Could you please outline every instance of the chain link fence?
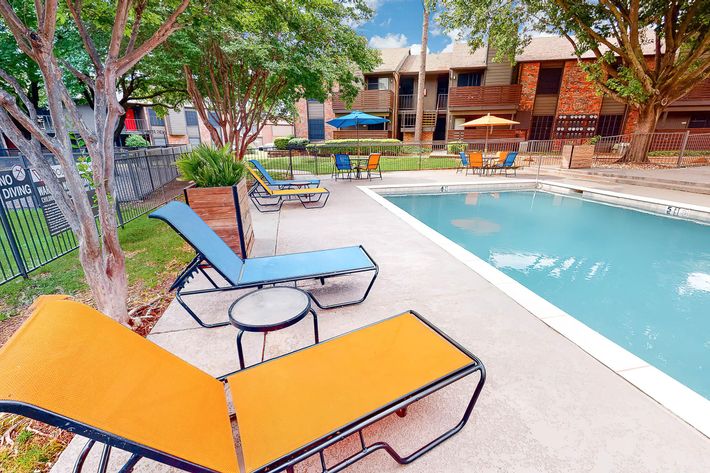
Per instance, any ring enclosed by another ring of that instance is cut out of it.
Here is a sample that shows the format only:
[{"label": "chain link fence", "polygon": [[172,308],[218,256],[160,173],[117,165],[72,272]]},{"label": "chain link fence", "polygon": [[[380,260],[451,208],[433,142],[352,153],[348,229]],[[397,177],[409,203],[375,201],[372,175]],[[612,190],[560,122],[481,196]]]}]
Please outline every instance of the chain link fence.
[{"label": "chain link fence", "polygon": [[[0,285],[19,276],[27,277],[30,272],[72,251],[77,248],[77,240],[44,184],[32,170],[23,156],[0,157]],[[178,174],[175,162],[180,155],[189,150],[189,145],[180,147],[156,148],[133,151],[117,151],[115,158],[116,188],[114,197],[119,224],[123,225],[150,211],[160,205],[181,195],[186,183],[177,180]],[[62,179],[60,168],[55,167],[57,174]],[[91,196],[93,190],[87,185],[87,192]],[[48,154],[47,159],[52,163],[54,158]],[[77,154],[76,159],[82,158],[82,154]]]}]

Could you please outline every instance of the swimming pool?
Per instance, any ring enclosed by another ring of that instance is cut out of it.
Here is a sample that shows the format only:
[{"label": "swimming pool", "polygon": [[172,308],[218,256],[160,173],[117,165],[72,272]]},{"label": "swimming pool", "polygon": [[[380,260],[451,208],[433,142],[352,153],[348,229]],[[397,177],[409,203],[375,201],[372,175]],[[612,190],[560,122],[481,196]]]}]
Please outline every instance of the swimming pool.
[{"label": "swimming pool", "polygon": [[399,195],[384,195],[387,200],[557,306],[575,318],[710,400],[710,226],[540,191],[506,191]]}]

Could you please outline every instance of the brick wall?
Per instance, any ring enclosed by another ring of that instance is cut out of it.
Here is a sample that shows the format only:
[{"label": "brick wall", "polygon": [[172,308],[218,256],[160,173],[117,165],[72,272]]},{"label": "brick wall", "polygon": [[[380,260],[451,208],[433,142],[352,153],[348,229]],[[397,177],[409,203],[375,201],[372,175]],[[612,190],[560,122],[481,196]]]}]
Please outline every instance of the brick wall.
[{"label": "brick wall", "polygon": [[[294,124],[295,132],[295,136],[303,138],[308,138],[308,125],[307,102],[305,99],[301,99],[296,104],[297,115]],[[332,104],[332,99],[328,98],[324,103],[324,121],[326,122],[325,127],[325,139],[328,140],[333,139],[333,133],[335,129],[326,123],[335,117]]]},{"label": "brick wall", "polygon": [[586,78],[586,73],[581,69],[576,61],[566,61],[564,68],[557,109],[557,114],[599,114],[602,103],[602,96],[597,93],[597,89],[592,82],[588,82]]},{"label": "brick wall", "polygon": [[335,114],[333,110],[332,102],[332,98],[328,98],[324,103],[325,130],[325,139],[328,140],[333,139],[333,133],[335,128],[327,124],[328,121],[335,118]]},{"label": "brick wall", "polygon": [[628,110],[626,119],[624,124],[622,134],[630,134],[634,133],[639,118],[639,114],[637,109],[629,107]]},{"label": "brick wall", "polygon": [[296,104],[296,109],[297,115],[294,122],[295,136],[301,138],[307,138],[308,136],[307,101],[304,99],[300,99]]},{"label": "brick wall", "polygon": [[[432,142],[433,140],[433,131],[423,131],[422,134],[422,142]],[[413,142],[414,140],[414,132],[404,132],[403,135],[403,142]]]},{"label": "brick wall", "polygon": [[521,94],[519,108],[520,111],[532,111],[534,103],[538,77],[540,66],[540,62],[534,62],[530,63],[522,63],[520,66],[520,74]]}]

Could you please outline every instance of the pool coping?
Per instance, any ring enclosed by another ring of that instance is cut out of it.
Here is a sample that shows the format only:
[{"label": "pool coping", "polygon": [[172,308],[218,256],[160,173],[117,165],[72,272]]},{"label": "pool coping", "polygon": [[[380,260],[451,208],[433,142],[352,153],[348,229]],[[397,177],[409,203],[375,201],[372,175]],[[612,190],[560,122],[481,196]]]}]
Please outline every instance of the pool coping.
[{"label": "pool coping", "polygon": [[[700,223],[710,222],[710,208],[706,207],[591,188],[542,180],[524,179],[509,180],[492,179],[482,183],[443,182],[418,184],[357,186],[361,191],[395,215],[495,286],[552,329],[556,331],[707,437],[710,437],[710,401],[691,389],[586,325],[477,256],[390,202],[376,191],[394,193],[405,190],[439,193],[464,192],[470,191],[501,190],[501,186],[516,189],[533,188],[550,191],[554,188],[561,188],[575,194],[584,193],[590,196],[601,196],[603,200],[591,199],[599,202],[667,216],[674,218],[682,218],[686,215],[697,217],[696,212],[704,213],[708,220],[702,219]],[[669,214],[652,210],[663,207],[680,210]],[[622,205],[625,198],[641,205],[641,207]]]}]

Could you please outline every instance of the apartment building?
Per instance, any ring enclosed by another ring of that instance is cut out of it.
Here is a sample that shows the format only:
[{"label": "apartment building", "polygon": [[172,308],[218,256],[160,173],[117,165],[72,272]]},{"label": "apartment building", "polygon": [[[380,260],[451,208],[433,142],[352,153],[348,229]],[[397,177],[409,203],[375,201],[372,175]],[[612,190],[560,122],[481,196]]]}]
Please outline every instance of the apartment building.
[{"label": "apartment building", "polygon": [[[489,113],[518,121],[519,125],[492,129],[492,138],[538,140],[558,138],[584,138],[598,135],[609,136],[633,132],[637,121],[636,112],[609,97],[598,95],[593,84],[587,81],[569,42],[565,38],[544,37],[533,39],[524,52],[517,57],[515,65],[494,61],[495,50],[484,48],[471,52],[466,44],[455,44],[452,52],[427,55],[422,136],[424,141],[473,140],[484,137],[485,129],[463,128],[463,123]],[[355,128],[336,130],[323,124],[330,119],[357,110],[389,118],[391,123],[377,127],[362,126],[358,131],[361,138],[396,138],[410,142],[414,135],[418,75],[421,56],[410,54],[407,49],[382,49],[382,63],[377,70],[364,75],[365,87],[349,109],[334,93],[333,98],[323,103],[311,100],[299,102],[296,135],[315,141],[334,138],[355,138]],[[669,105],[659,121],[658,131],[674,131],[685,130],[710,132],[710,80],[706,80],[683,98]],[[650,60],[653,54],[653,44],[646,51]],[[592,60],[591,53],[582,60]]]}]

